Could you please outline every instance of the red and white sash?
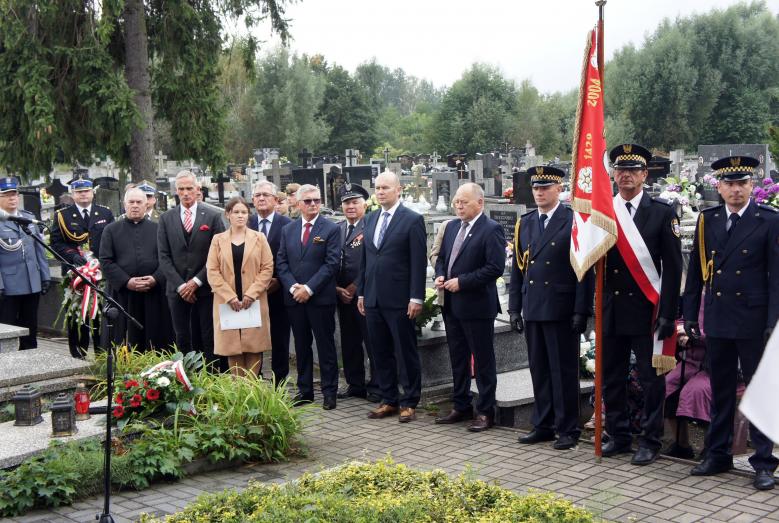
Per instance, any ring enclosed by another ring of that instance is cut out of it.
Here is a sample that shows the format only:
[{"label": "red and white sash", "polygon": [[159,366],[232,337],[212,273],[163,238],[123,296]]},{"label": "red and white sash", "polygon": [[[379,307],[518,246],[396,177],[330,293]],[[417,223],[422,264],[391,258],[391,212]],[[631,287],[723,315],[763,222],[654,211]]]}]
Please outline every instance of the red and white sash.
[{"label": "red and white sash", "polygon": [[[618,232],[616,245],[632,276],[645,296],[652,304],[654,308],[652,322],[653,326],[657,319],[659,302],[662,284],[661,275],[656,269],[650,252],[644,240],[625,206],[618,195],[614,197],[614,210],[616,215]],[[654,342],[652,364],[659,374],[668,372],[674,368],[676,363],[675,356],[676,334],[664,340],[659,340],[656,331],[653,335]]]}]

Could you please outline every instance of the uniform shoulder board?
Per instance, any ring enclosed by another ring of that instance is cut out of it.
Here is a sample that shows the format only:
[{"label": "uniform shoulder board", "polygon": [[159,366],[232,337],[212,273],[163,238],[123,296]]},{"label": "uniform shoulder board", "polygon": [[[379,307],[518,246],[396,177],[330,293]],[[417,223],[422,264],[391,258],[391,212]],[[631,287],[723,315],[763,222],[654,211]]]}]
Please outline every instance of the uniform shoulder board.
[{"label": "uniform shoulder board", "polygon": [[522,218],[528,216],[537,210],[535,209],[533,209],[521,215],[520,218]]},{"label": "uniform shoulder board", "polygon": [[652,197],[652,201],[670,206],[673,206],[673,203],[669,200],[656,196]]},{"label": "uniform shoulder board", "polygon": [[704,209],[700,212],[707,213],[712,212],[718,210],[719,210],[724,206],[721,204],[715,206]]},{"label": "uniform shoulder board", "polygon": [[93,204],[94,207],[96,207],[107,210],[111,211],[109,207],[98,204]]},{"label": "uniform shoulder board", "polygon": [[21,215],[33,217],[35,216],[32,212],[22,209],[20,209],[19,212]]},{"label": "uniform shoulder board", "polygon": [[763,204],[757,204],[760,209],[774,213],[779,213],[779,210],[769,205]]}]

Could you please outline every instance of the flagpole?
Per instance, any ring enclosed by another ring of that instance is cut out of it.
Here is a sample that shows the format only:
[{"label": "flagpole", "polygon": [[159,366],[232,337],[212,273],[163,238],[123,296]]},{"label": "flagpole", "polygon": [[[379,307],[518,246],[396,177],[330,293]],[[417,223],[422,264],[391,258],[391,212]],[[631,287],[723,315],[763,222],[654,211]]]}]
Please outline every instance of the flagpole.
[{"label": "flagpole", "polygon": [[[602,373],[603,363],[602,353],[603,349],[603,294],[605,263],[605,255],[596,261],[595,272],[596,283],[595,294],[595,342],[596,346],[595,357],[595,429],[594,442],[596,461],[600,463],[602,456],[603,409],[603,401],[602,397],[603,385]],[[597,41],[598,70],[600,75],[602,90],[605,76],[604,59],[604,6],[607,0],[595,0],[599,10]],[[605,100],[605,96],[602,91],[600,99]]]}]

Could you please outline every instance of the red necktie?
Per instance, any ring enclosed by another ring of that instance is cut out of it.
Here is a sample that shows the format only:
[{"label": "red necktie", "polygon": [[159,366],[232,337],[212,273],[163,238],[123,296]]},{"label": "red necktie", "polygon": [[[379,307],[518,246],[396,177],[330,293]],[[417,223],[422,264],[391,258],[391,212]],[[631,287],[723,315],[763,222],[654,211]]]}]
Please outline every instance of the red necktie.
[{"label": "red necktie", "polygon": [[306,245],[307,244],[309,239],[311,227],[311,223],[306,223],[304,224],[305,230],[303,234],[302,243],[304,245]]}]

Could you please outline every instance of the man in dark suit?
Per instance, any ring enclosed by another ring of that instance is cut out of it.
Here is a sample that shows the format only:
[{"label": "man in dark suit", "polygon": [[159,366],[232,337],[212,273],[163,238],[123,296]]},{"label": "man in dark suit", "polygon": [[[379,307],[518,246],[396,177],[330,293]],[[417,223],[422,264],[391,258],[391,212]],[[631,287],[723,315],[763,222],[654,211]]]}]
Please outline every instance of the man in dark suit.
[{"label": "man in dark suit", "polygon": [[[674,336],[682,269],[679,221],[671,205],[665,200],[651,197],[642,190],[651,153],[640,145],[622,144],[609,151],[618,192],[614,199],[614,206],[617,217],[624,216],[625,224],[621,226],[639,263],[629,267],[616,245],[607,253],[604,289],[603,324],[603,370],[606,429],[611,439],[602,449],[602,455],[606,457],[632,452],[627,401],[627,380],[631,349],[635,353],[640,383],[644,392],[644,411],[641,421],[642,433],[639,437],[638,448],[630,462],[635,465],[647,465],[655,460],[660,449],[663,432],[663,406],[665,398],[665,377],[653,366],[654,338],[661,340]],[[660,289],[656,308],[630,270],[639,271],[647,280],[651,271],[658,275]],[[637,231],[637,238],[631,238],[630,229]],[[639,264],[644,257],[650,267]]]},{"label": "man in dark suit", "polygon": [[300,187],[297,194],[297,202],[301,217],[283,228],[278,257],[278,275],[294,336],[298,378],[298,392],[294,399],[298,404],[309,403],[314,400],[312,343],[315,338],[318,352],[323,400],[323,410],[335,409],[338,384],[337,355],[334,342],[336,294],[336,273],[338,269],[340,253],[340,231],[337,225],[320,216],[321,194],[319,188],[307,184]]},{"label": "man in dark suit", "polygon": [[274,272],[268,291],[268,304],[270,320],[271,340],[272,349],[271,356],[271,365],[275,383],[279,384],[288,377],[289,370],[290,325],[284,298],[284,293],[281,289],[278,273],[278,256],[281,240],[282,229],[293,220],[274,211],[277,204],[277,189],[274,184],[268,181],[261,181],[255,185],[253,193],[253,204],[258,213],[250,217],[248,227],[265,234],[274,257]]},{"label": "man in dark suit", "polygon": [[[378,386],[375,360],[368,334],[366,318],[357,309],[357,280],[361,268],[362,252],[364,248],[365,202],[369,196],[367,191],[361,186],[345,183],[340,187],[339,197],[346,219],[339,224],[341,232],[341,250],[340,265],[336,280],[337,306],[341,336],[341,346],[344,375],[348,386],[338,393],[338,397],[360,397],[375,402],[380,401],[380,390]],[[365,354],[369,358],[370,378],[366,385]]]},{"label": "man in dark suit", "polygon": [[522,216],[518,222],[511,276],[509,310],[512,327],[518,332],[525,332],[535,401],[533,406],[532,423],[534,428],[530,433],[519,438],[519,443],[528,444],[554,440],[556,431],[559,437],[553,446],[556,450],[572,449],[577,443],[581,433],[579,426],[579,336],[586,328],[587,316],[591,314],[593,295],[592,277],[588,274],[583,283],[579,283],[569,260],[573,211],[559,202],[564,171],[551,167],[540,166],[527,169],[535,202],[538,208]]},{"label": "man in dark suit", "polygon": [[[435,285],[444,295],[443,313],[453,376],[453,409],[448,415],[436,418],[437,424],[449,424],[473,418],[468,430],[472,432],[481,432],[493,426],[497,377],[494,349],[494,321],[500,309],[496,285],[496,279],[503,274],[505,266],[505,239],[502,227],[483,213],[485,192],[475,183],[467,183],[459,187],[452,202],[459,220],[450,220],[446,227],[435,269]],[[471,391],[471,356],[473,356],[477,385],[479,393],[474,417]]]},{"label": "man in dark suit", "polygon": [[[160,218],[157,237],[159,266],[166,279],[166,292],[178,349],[184,352],[198,350],[203,352],[207,362],[215,365],[217,370],[226,371],[226,361],[213,353],[213,297],[206,275],[206,260],[213,236],[225,230],[220,214],[197,202],[196,198],[198,183],[193,173],[184,169],[177,174],[175,182],[180,204],[163,213]],[[196,327],[199,331],[199,338],[191,332]],[[194,340],[199,340],[202,346],[194,346]]]},{"label": "man in dark suit", "polygon": [[[70,181],[70,190],[75,203],[56,211],[50,237],[51,247],[69,262],[77,267],[87,264],[87,259],[98,258],[102,233],[104,228],[115,220],[110,208],[93,203],[94,195],[92,180],[79,178]],[[92,329],[87,325],[79,325],[74,321],[68,321],[68,342],[71,355],[76,358],[84,358],[88,349],[91,335],[95,349],[97,351],[100,338],[100,315],[98,311],[98,316],[91,320]],[[88,253],[82,249],[84,245],[88,245]]]},{"label": "man in dark suit", "polygon": [[[750,197],[752,190],[752,177],[759,162],[752,157],[735,156],[719,159],[711,165],[719,179],[718,191],[726,203],[706,210],[699,214],[685,287],[683,310],[685,331],[692,337],[699,337],[698,313],[702,294],[705,288],[704,323],[712,393],[712,418],[707,435],[708,452],[705,460],[691,470],[692,475],[706,476],[728,471],[733,467],[732,449],[737,380],[739,363],[745,382],[749,383],[762,357],[766,342],[779,317],[779,214],[773,207],[756,204]],[[755,453],[749,460],[756,472],[754,487],[760,490],[773,489],[775,484],[773,476],[779,462],[773,454],[773,442],[750,422],[750,437]]]},{"label": "man in dark suit", "polygon": [[[367,216],[364,232],[363,267],[358,283],[358,309],[366,316],[375,357],[383,402],[367,416],[374,419],[382,418],[400,413],[399,421],[405,423],[416,419],[415,410],[421,395],[421,366],[417,346],[414,321],[421,311],[425,295],[426,257],[426,236],[423,217],[401,205],[400,199],[401,188],[398,176],[389,170],[376,177],[375,194],[382,209]],[[398,381],[404,390],[401,396],[398,391]]]}]

